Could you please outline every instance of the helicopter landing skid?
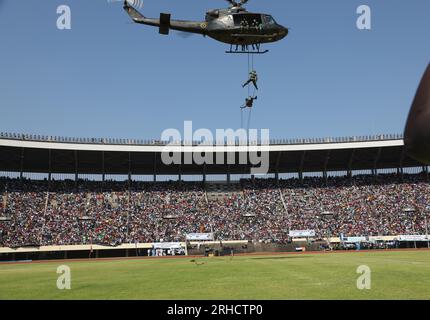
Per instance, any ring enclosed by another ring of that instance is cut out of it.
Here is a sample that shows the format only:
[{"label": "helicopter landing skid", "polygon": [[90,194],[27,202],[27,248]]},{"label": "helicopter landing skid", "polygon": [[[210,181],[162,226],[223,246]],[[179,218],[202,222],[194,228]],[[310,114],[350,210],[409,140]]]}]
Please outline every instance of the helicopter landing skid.
[{"label": "helicopter landing skid", "polygon": [[225,51],[225,53],[230,54],[264,54],[268,52],[269,52],[269,50],[259,51],[235,51],[231,50],[229,51]]},{"label": "helicopter landing skid", "polygon": [[245,45],[240,47],[242,49],[240,50],[239,51],[239,46],[236,46],[235,50],[233,50],[233,45],[231,45],[230,48],[230,50],[225,52],[225,53],[232,54],[264,54],[270,51],[268,50],[261,51],[260,49],[260,45],[256,45],[250,50],[249,46]]}]

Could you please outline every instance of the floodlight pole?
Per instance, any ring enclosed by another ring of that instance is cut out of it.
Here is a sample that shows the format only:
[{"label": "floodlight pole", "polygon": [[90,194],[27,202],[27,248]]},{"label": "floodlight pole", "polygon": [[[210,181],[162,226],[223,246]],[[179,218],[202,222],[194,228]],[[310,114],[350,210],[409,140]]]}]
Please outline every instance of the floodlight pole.
[{"label": "floodlight pole", "polygon": [[[326,235],[326,241],[329,247],[329,250],[331,250],[331,244],[330,239],[332,236],[331,223],[328,229],[327,229],[325,233]],[[327,222],[324,213],[321,214],[321,219],[323,222]],[[331,213],[329,217],[333,218]]]},{"label": "floodlight pole", "polygon": [[[326,235],[327,239],[327,243],[329,247],[330,250],[331,244],[330,240],[331,238],[331,226],[329,226],[329,228],[327,230]],[[325,221],[327,220],[323,219],[324,222],[327,222]]]},{"label": "floodlight pole", "polygon": [[[419,209],[416,205],[414,208],[406,208],[402,211],[408,214],[412,225],[412,230],[415,237],[415,224],[413,220],[413,213],[420,213]],[[414,248],[417,249],[416,240],[414,236]]]},{"label": "floodlight pole", "polygon": [[[414,234],[415,237],[415,224],[412,213],[411,215],[412,229],[412,231]],[[417,246],[417,241],[414,236],[414,247],[416,250]],[[415,210],[414,212],[416,212]]]},{"label": "floodlight pole", "polygon": [[185,253],[185,256],[188,256],[188,243],[186,237],[185,239],[185,251],[184,249]]},{"label": "floodlight pole", "polygon": [[5,193],[2,200],[3,202],[3,213],[5,217],[6,215],[6,211],[8,200],[8,192],[7,185],[5,185]]},{"label": "floodlight pole", "polygon": [[428,247],[430,250],[430,242],[428,230],[427,217],[426,215],[425,218],[425,222],[426,234]]},{"label": "floodlight pole", "polygon": [[[412,230],[415,236],[415,224],[412,218],[412,217],[411,215],[412,229]],[[417,249],[416,240],[414,236],[414,248]]]}]

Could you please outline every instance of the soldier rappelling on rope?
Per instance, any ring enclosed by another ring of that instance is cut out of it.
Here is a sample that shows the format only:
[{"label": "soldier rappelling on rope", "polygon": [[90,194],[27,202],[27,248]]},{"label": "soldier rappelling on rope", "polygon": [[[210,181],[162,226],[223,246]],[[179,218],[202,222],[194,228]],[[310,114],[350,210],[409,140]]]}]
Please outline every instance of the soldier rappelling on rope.
[{"label": "soldier rappelling on rope", "polygon": [[253,84],[257,91],[258,89],[257,83],[258,79],[257,71],[253,70],[249,73],[249,78],[246,83],[244,83],[242,87],[244,88],[245,87],[251,83],[253,83]]},{"label": "soldier rappelling on rope", "polygon": [[245,103],[241,108],[242,109],[248,108],[252,108],[253,106],[254,101],[257,100],[257,96],[248,96],[250,97],[246,98]]}]

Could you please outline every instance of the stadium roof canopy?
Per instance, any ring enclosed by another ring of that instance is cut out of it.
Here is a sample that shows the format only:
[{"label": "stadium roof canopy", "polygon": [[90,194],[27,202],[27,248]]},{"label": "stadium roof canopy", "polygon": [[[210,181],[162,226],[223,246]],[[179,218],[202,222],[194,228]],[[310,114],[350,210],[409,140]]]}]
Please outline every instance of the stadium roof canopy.
[{"label": "stadium roof canopy", "polygon": [[[227,152],[234,151],[237,160],[240,153],[258,150],[261,143],[249,146],[227,145],[220,146],[212,145],[200,146],[196,143],[187,144],[179,143],[172,148],[180,154],[182,159],[191,152],[205,152],[206,155],[214,153],[220,155],[225,164],[219,163],[199,165],[195,163],[165,165],[161,159],[167,143],[156,141],[143,141],[116,139],[80,139],[34,136],[10,134],[0,134],[0,171],[9,172],[54,173],[66,174],[153,175],[188,175],[249,174],[252,165],[248,160],[246,164],[227,164]],[[419,167],[424,166],[406,155],[402,137],[398,135],[381,135],[383,136],[342,138],[286,140],[273,140],[265,147],[269,155],[269,174],[316,172],[372,170],[393,168],[401,170],[407,167]]]}]

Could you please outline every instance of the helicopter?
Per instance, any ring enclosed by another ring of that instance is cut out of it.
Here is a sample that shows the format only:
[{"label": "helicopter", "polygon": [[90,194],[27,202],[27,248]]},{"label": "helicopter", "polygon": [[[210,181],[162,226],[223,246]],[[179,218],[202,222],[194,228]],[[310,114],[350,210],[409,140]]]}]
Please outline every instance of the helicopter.
[{"label": "helicopter", "polygon": [[[200,34],[230,45],[230,50],[225,53],[236,53],[263,54],[268,52],[268,50],[261,51],[260,46],[264,43],[271,43],[279,41],[286,37],[289,33],[289,29],[277,23],[272,16],[268,14],[248,12],[244,6],[249,0],[242,0],[239,2],[232,0],[227,0],[231,5],[225,9],[216,9],[208,11],[204,21],[171,20],[171,14],[161,13],[159,19],[147,18],[135,8],[143,5],[141,0],[124,0],[123,8],[135,23],[158,27],[160,34],[168,35],[170,30],[174,30],[189,33]],[[234,51],[232,46],[236,46]]]},{"label": "helicopter", "polygon": [[407,153],[413,158],[425,164],[430,164],[430,125],[429,127],[430,119],[430,65],[429,63],[423,76],[417,91],[411,107],[405,128],[404,135],[404,141]]}]

